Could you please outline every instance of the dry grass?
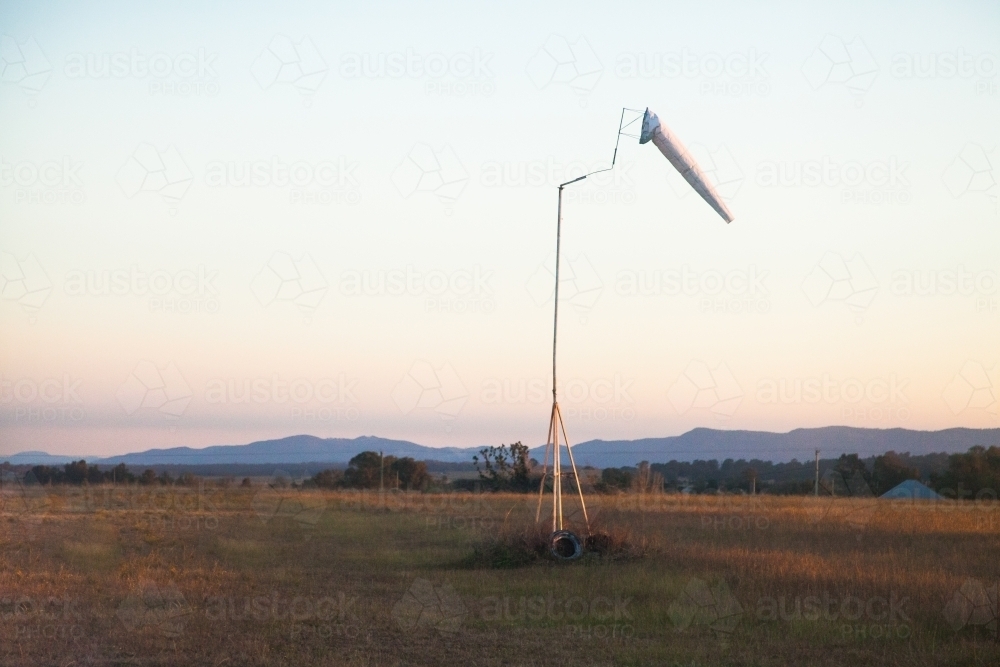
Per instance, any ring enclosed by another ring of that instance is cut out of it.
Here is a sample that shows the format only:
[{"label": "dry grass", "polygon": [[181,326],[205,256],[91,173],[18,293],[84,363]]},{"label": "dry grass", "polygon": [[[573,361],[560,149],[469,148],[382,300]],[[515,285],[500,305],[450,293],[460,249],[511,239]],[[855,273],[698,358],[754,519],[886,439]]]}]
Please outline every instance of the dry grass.
[{"label": "dry grass", "polygon": [[[603,496],[588,499],[594,531],[611,535],[612,553],[565,564],[533,556],[548,530],[534,528],[535,497],[516,495],[390,495],[234,488],[147,493],[65,490],[27,499],[6,488],[0,509],[0,663],[15,665],[119,664],[294,665],[548,665],[716,665],[990,665],[1000,663],[1000,644],[985,615],[964,617],[951,601],[964,584],[968,593],[1000,582],[1000,513],[995,505],[920,504],[842,499],[657,496]],[[516,545],[498,556],[487,545]],[[825,613],[808,613],[813,600]]]}]

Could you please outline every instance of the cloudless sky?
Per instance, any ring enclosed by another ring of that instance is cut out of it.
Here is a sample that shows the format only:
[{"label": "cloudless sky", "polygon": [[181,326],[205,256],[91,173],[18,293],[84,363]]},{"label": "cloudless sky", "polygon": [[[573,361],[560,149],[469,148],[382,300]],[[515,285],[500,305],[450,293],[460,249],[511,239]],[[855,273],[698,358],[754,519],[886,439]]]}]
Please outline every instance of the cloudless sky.
[{"label": "cloudless sky", "polygon": [[689,147],[737,217],[728,226],[682,182],[655,148],[624,135],[614,174],[572,185],[565,194],[559,353],[561,401],[572,441],[673,435],[697,426],[777,430],[836,424],[884,428],[997,427],[1000,395],[1000,4],[972,1],[944,3],[388,3],[1,2],[0,161],[0,455],[26,450],[95,455],[177,445],[233,444],[299,433],[344,437],[372,434],[438,446],[542,442],[549,412],[556,184],[610,162],[623,107],[654,110]]}]

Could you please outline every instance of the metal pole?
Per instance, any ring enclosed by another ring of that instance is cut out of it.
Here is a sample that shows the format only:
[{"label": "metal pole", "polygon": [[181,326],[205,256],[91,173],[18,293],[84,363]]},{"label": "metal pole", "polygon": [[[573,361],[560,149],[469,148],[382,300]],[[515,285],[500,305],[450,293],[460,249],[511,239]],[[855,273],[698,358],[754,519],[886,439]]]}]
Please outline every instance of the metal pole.
[{"label": "metal pole", "polygon": [[562,219],[561,210],[563,190],[564,185],[559,185],[558,190],[557,217],[557,237],[555,263],[554,309],[553,330],[553,377],[552,388],[553,402],[552,415],[553,457],[553,531],[562,530],[563,526],[561,490],[561,458],[559,448],[559,431],[557,423],[558,416],[557,391],[557,340],[559,293],[559,279],[561,248],[561,223]]},{"label": "metal pole", "polygon": [[815,478],[814,494],[817,498],[819,494],[819,458],[820,450],[816,448],[815,453]]},{"label": "metal pole", "polygon": [[[561,488],[560,456],[559,450],[558,431],[554,425],[553,430],[553,526],[552,533],[561,530],[561,515],[559,511]],[[552,409],[555,410],[555,403]]]},{"label": "metal pole", "polygon": [[538,503],[536,511],[536,523],[538,523],[540,516],[540,509],[541,509],[545,483],[548,472],[548,466],[549,454],[552,444],[552,432],[554,425],[555,412],[553,409],[550,419],[550,423],[547,442],[543,460],[543,469],[540,486],[539,493]]},{"label": "metal pole", "polygon": [[556,361],[557,339],[558,314],[559,294],[560,247],[561,245],[561,223],[562,219],[561,212],[562,197],[564,185],[559,185],[558,190],[557,221],[557,237],[555,261],[554,315],[553,336],[553,381],[552,386],[553,404],[555,405],[557,401],[557,388]]}]

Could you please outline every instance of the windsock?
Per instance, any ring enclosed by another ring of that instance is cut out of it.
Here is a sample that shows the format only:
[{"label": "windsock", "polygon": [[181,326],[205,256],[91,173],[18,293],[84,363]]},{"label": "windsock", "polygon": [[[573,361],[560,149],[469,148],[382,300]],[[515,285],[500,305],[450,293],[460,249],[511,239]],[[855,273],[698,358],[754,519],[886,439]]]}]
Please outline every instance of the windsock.
[{"label": "windsock", "polygon": [[640,145],[651,141],[694,189],[727,223],[732,222],[735,218],[684,145],[656,115],[647,108],[644,113],[640,140]]}]

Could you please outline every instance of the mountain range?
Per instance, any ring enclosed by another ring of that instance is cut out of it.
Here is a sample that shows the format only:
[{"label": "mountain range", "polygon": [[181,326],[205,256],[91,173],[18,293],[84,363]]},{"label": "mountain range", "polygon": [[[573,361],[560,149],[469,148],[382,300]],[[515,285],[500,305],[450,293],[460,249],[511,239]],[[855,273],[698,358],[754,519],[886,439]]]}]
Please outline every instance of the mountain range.
[{"label": "mountain range", "polygon": [[[1000,429],[955,428],[937,431],[922,431],[896,428],[878,429],[833,426],[796,429],[786,433],[698,428],[677,436],[631,440],[592,440],[573,445],[576,464],[603,467],[631,466],[643,460],[653,463],[702,459],[755,459],[778,461],[811,459],[818,448],[824,458],[835,457],[842,453],[856,453],[863,457],[878,455],[890,450],[915,454],[964,452],[974,445],[1000,445]],[[103,465],[175,465],[320,463],[345,464],[355,455],[366,450],[379,451],[399,457],[468,464],[481,447],[429,447],[407,441],[365,436],[350,439],[295,435],[279,439],[259,441],[243,445],[221,445],[196,449],[188,447],[149,450],[103,458],[87,458],[88,462]],[[34,464],[56,465],[80,458],[33,451],[0,458],[14,464]],[[531,456],[541,460],[545,446],[532,447]]]}]

